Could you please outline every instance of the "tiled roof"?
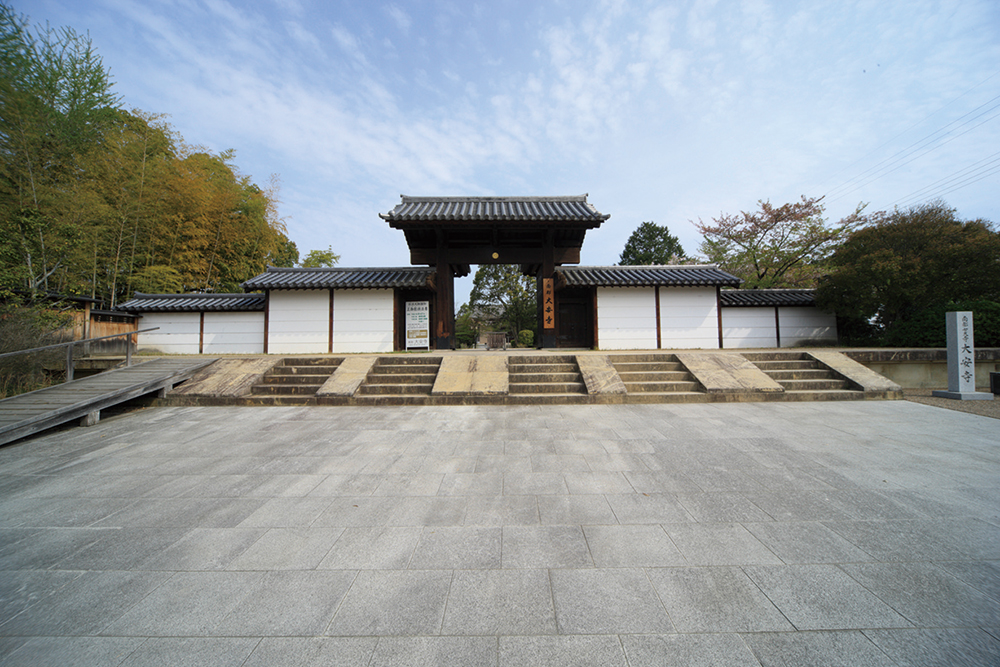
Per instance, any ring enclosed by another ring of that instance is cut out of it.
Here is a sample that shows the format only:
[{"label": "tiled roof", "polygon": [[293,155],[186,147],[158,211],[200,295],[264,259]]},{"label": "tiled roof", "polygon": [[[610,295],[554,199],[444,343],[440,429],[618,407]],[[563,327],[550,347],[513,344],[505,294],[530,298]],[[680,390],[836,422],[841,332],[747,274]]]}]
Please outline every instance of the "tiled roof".
[{"label": "tiled roof", "polygon": [[361,289],[384,288],[422,288],[431,286],[431,279],[435,272],[435,268],[417,267],[379,268],[280,268],[270,267],[265,273],[246,281],[241,285],[248,290],[273,289]]},{"label": "tiled roof", "polygon": [[401,195],[401,202],[388,213],[379,215],[391,224],[411,222],[482,221],[515,221],[589,223],[596,227],[611,216],[597,211],[595,207],[587,202],[587,195],[554,197],[416,197]]},{"label": "tiled roof", "polygon": [[815,306],[815,290],[809,289],[736,289],[732,290],[722,290],[720,294],[721,303],[722,307],[752,307],[775,306]]},{"label": "tiled roof", "polygon": [[719,269],[714,265],[697,265],[675,266],[655,265],[653,266],[617,266],[597,267],[593,266],[561,267],[556,268],[556,273],[561,276],[567,286],[633,287],[638,286],[739,286],[740,279]]},{"label": "tiled roof", "polygon": [[189,311],[195,312],[230,311],[264,311],[265,294],[246,294],[242,293],[228,294],[150,294],[136,293],[132,300],[116,306],[116,310],[136,313],[147,312],[166,312]]}]

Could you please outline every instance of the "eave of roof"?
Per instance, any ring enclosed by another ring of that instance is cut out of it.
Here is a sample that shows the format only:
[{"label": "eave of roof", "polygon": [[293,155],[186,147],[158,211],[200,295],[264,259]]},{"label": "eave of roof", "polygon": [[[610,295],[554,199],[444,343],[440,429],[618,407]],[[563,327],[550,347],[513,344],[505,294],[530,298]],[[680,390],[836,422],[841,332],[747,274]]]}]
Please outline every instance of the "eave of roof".
[{"label": "eave of roof", "polygon": [[401,202],[388,213],[379,215],[394,227],[418,224],[461,224],[490,222],[568,224],[574,226],[596,227],[611,216],[597,211],[584,194],[576,196],[540,197],[519,196],[507,197],[416,197],[401,195]]},{"label": "eave of roof", "polygon": [[732,290],[721,290],[720,295],[722,307],[767,307],[771,306],[802,307],[815,306],[815,290],[809,289],[736,289]]},{"label": "eave of roof", "polygon": [[264,311],[265,295],[257,293],[224,293],[170,294],[150,294],[136,293],[132,300],[116,306],[115,310],[133,313],[150,312],[213,312],[236,311]]},{"label": "eave of roof", "polygon": [[737,286],[742,282],[739,278],[721,270],[716,265],[682,265],[678,266],[655,265],[651,266],[591,266],[561,267],[556,268],[556,272],[560,277],[560,284],[566,286],[617,287],[640,287],[659,286],[680,287],[703,286]]},{"label": "eave of roof", "polygon": [[245,281],[242,285],[246,290],[277,289],[368,289],[391,288],[433,288],[433,278],[437,269],[424,267],[354,268],[289,268],[269,267],[265,273]]}]

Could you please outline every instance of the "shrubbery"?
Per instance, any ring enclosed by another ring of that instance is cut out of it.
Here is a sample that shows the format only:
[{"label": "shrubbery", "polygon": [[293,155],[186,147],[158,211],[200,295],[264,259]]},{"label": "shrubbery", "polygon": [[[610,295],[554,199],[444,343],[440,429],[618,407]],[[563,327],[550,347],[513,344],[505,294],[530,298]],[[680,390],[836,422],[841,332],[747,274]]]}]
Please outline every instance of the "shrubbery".
[{"label": "shrubbery", "polygon": [[[35,306],[25,306],[14,303],[0,306],[0,354],[39,347],[60,342],[71,337],[66,328],[71,323],[67,316],[59,312]],[[48,386],[52,382],[45,369],[64,366],[65,350],[56,349],[38,353],[19,355],[0,359],[0,398],[7,397]]]},{"label": "shrubbery", "polygon": [[952,311],[973,311],[973,328],[975,347],[1000,347],[1000,303],[984,300],[955,302],[922,310],[909,319],[898,321],[886,331],[882,338],[882,344],[891,347],[945,347],[947,343],[946,338],[946,313]]}]

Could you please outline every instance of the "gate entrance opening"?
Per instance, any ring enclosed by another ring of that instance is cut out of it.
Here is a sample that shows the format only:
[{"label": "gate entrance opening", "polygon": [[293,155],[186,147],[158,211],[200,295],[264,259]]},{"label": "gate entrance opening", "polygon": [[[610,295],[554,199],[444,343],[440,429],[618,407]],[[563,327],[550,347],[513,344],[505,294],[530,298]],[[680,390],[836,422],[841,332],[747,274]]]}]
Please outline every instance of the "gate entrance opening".
[{"label": "gate entrance opening", "polygon": [[[567,264],[579,264],[581,247],[587,230],[598,228],[610,215],[600,213],[588,202],[586,195],[564,197],[419,197],[401,196],[401,203],[388,213],[379,215],[392,227],[404,231],[410,251],[410,264],[436,267],[432,335],[437,349],[455,349],[454,278],[468,275],[472,264],[518,264],[523,274],[536,278],[538,305],[538,346],[542,348],[565,346],[591,347],[593,343],[592,323],[589,343],[585,342],[586,308],[567,292],[565,298],[556,282],[555,267]],[[580,345],[569,345],[574,341],[585,343]]]}]

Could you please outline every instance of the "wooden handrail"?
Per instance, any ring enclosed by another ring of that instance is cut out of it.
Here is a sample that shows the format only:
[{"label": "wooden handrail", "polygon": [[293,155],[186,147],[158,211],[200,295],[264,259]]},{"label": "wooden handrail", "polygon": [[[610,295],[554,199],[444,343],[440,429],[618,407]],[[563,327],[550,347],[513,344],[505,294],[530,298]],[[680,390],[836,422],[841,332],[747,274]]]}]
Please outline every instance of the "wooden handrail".
[{"label": "wooden handrail", "polygon": [[[160,329],[158,327],[151,327],[151,328],[116,334],[72,341],[18,351],[0,354],[0,359],[23,354],[28,354],[45,350],[67,347],[66,382],[72,381],[74,373],[73,368],[73,358],[72,354],[74,345],[88,344],[96,341],[127,336],[130,337],[137,334]],[[131,366],[131,344],[126,345],[126,366]]]}]

